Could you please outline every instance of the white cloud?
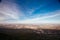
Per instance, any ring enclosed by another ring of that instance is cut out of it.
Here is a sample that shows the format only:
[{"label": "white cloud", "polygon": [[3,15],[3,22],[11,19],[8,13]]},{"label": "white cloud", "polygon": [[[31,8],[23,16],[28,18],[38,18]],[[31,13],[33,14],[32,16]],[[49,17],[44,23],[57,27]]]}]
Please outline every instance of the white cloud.
[{"label": "white cloud", "polygon": [[[39,16],[41,15],[36,15],[38,16],[32,19],[19,20],[19,18],[20,16],[24,16],[24,14],[18,9],[18,5],[17,4],[6,1],[2,1],[4,2],[0,3],[0,23],[3,23],[1,22],[6,23],[4,22],[9,23],[22,23],[26,24],[27,22],[27,24],[40,23],[49,23],[53,22],[53,23],[57,22],[58,23],[60,21],[56,21],[44,20],[46,19],[55,17],[54,18],[57,16],[60,16],[60,10],[57,10],[52,12],[46,13],[47,14],[41,17]],[[27,11],[31,14],[37,9],[31,9],[31,11]],[[12,21],[6,19],[11,19],[10,18],[15,20]],[[38,9],[41,7],[37,8]],[[21,15],[19,15],[19,14],[20,14]],[[53,15],[50,15],[51,14]],[[52,19],[51,18],[51,20],[52,20]],[[57,18],[57,20],[58,20],[58,19]],[[7,21],[6,22],[6,20],[7,20]]]},{"label": "white cloud", "polygon": [[[27,19],[27,20],[23,20],[23,21],[17,21],[18,24],[20,22],[20,23],[25,23],[25,24],[28,23],[29,24],[30,23],[30,24],[33,24],[33,23],[60,23],[59,21],[56,21],[56,20],[51,21],[52,19],[51,20],[47,20],[48,18],[55,18],[56,16],[60,16],[60,10],[54,11],[54,12],[49,12],[49,14],[52,13],[53,15],[49,15],[47,16],[46,14],[45,16],[42,17],[38,17],[33,19]],[[57,20],[59,20],[58,18]],[[48,13],[47,13],[48,14]],[[46,19],[46,20],[45,19]]]},{"label": "white cloud", "polygon": [[[10,21],[10,23],[17,23],[28,24],[35,24],[46,23],[60,23],[59,21],[56,21],[59,19],[51,21],[53,20],[51,19],[52,20],[47,20],[48,18],[55,18],[56,16],[60,16],[60,11],[58,10],[59,11],[49,12],[54,14],[55,15],[50,15],[46,16],[48,15],[42,17],[38,17],[33,19],[22,20],[21,22],[21,20],[13,21],[14,22]],[[6,21],[6,23],[9,23],[9,21]],[[48,14],[48,13],[47,12],[47,14]],[[45,19],[46,19],[46,20],[45,20]]]},{"label": "white cloud", "polygon": [[[13,0],[8,1],[10,0],[2,0],[2,2],[0,4],[0,21],[6,20],[5,21],[10,18],[11,19],[19,20],[19,17],[24,15],[23,14],[21,11],[19,11],[18,5],[16,3],[12,2],[9,2]],[[20,15],[19,16],[19,14],[20,14]],[[2,16],[1,17],[1,15],[2,15]],[[1,18],[2,18],[2,19],[1,20]]]}]

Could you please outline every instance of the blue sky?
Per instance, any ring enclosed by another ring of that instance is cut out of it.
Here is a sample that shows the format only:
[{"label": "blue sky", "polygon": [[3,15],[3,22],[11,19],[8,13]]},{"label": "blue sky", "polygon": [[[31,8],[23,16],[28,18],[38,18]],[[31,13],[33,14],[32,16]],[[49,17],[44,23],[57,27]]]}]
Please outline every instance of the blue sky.
[{"label": "blue sky", "polygon": [[7,22],[11,23],[9,22],[14,23],[27,23],[31,24],[34,23],[32,24],[37,23],[60,23],[59,20],[60,22],[60,2],[57,0],[2,0],[0,3],[0,22]]}]

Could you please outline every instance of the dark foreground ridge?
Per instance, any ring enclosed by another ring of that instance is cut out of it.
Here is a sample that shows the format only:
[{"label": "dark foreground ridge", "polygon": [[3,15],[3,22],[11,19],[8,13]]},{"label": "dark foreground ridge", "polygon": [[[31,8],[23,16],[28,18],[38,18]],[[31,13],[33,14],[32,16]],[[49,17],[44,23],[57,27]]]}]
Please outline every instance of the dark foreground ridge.
[{"label": "dark foreground ridge", "polygon": [[[4,29],[4,28],[0,28],[0,40],[60,40],[60,30],[49,30],[49,29],[42,29],[42,31],[39,31],[39,30],[33,30],[33,29]],[[42,32],[43,31],[43,32]]]}]

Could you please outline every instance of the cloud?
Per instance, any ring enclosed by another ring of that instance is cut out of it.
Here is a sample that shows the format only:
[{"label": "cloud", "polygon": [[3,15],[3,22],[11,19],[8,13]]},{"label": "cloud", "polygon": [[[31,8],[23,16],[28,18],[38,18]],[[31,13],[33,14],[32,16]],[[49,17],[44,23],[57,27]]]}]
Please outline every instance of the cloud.
[{"label": "cloud", "polygon": [[[42,17],[33,18],[33,19],[26,19],[26,20],[17,20],[17,21],[13,21],[13,22],[12,21],[10,23],[22,23],[22,24],[40,24],[40,23],[60,23],[58,20],[60,19],[54,20],[52,21],[52,19],[51,20],[47,20],[48,18],[50,19],[50,18],[54,18],[58,16],[60,16],[60,10],[54,11],[54,12],[49,12],[49,13],[53,13],[53,15],[46,15]],[[6,23],[9,23],[8,21]],[[48,14],[48,13],[47,13]]]},{"label": "cloud", "polygon": [[30,15],[31,15],[37,10],[38,10],[43,7],[49,4],[43,4],[45,5],[42,4],[40,5],[39,6],[35,8],[33,7],[29,9],[28,9],[27,13]]},{"label": "cloud", "polygon": [[[50,21],[53,19],[49,20],[46,19],[50,18],[48,19],[52,18],[55,18],[56,16],[60,16],[60,10],[52,11],[54,12],[49,12],[44,15],[41,13],[38,13],[40,14],[33,17],[35,18],[27,18],[23,20],[18,19],[22,17],[22,16],[25,17],[27,17],[23,15],[25,14],[17,7],[21,7],[20,6],[13,2],[9,2],[12,0],[8,1],[10,0],[6,1],[6,0],[5,1],[3,0],[0,4],[0,23],[3,23],[1,22],[6,23],[18,23],[29,24],[42,23],[53,23],[51,22],[55,23],[58,22],[56,23],[60,22],[58,21],[53,20],[55,21]],[[44,6],[46,5],[44,5],[43,6],[33,9],[29,9],[31,10],[27,11],[30,15],[34,14],[32,13]],[[59,20],[58,18],[57,20]],[[27,13],[27,15],[28,15],[28,14]],[[41,15],[42,14],[42,17]]]},{"label": "cloud", "polygon": [[[50,12],[46,14],[53,14],[53,15],[46,15],[42,17],[37,17],[38,18],[28,19],[28,20],[24,20],[24,21],[22,21],[23,23],[59,23],[59,21],[54,21],[55,20],[51,21],[52,19],[51,20],[47,20],[48,18],[54,18],[58,16],[59,17],[60,16],[60,10],[54,11],[54,12]],[[59,20],[58,18],[57,20]],[[45,20],[45,19],[47,19]]]},{"label": "cloud", "polygon": [[[8,19],[12,19],[19,20],[19,17],[24,15],[21,14],[23,14],[19,9],[18,7],[20,6],[15,3],[10,1],[13,1],[11,0],[2,0],[2,2],[0,4],[0,21],[6,21]],[[19,14],[20,14],[20,15],[19,16]]]}]

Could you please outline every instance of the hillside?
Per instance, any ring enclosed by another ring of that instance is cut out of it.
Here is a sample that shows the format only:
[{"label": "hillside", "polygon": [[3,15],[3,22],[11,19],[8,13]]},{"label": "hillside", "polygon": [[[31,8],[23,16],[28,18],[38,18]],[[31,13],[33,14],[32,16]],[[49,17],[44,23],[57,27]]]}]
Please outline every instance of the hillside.
[{"label": "hillside", "polygon": [[[42,28],[38,27],[42,25],[26,25],[28,26],[24,25],[20,24],[21,25],[13,24],[15,25],[10,24],[8,25],[0,25],[0,40],[59,40],[60,38],[60,30],[59,29],[55,29],[49,28],[51,29],[45,28],[46,29]],[[56,27],[60,27],[59,25],[56,26],[55,24]],[[20,27],[23,26],[25,27]],[[49,25],[48,27],[50,27]],[[31,27],[30,28],[30,26],[31,26]],[[46,27],[47,27],[47,26],[46,25]],[[35,27],[35,28],[34,29],[34,27]]]}]

